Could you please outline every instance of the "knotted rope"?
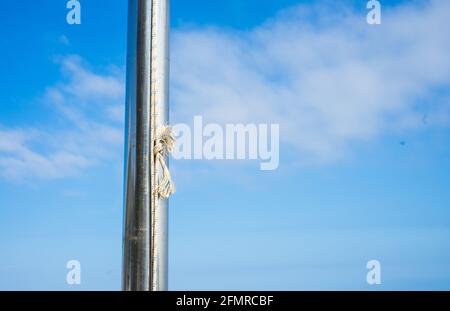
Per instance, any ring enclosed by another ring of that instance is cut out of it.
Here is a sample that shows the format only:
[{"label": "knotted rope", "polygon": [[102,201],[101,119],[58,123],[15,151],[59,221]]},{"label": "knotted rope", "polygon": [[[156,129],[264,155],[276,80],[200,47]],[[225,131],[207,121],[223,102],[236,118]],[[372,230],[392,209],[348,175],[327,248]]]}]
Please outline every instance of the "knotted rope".
[{"label": "knotted rope", "polygon": [[159,163],[162,170],[162,175],[158,176],[157,184],[155,188],[155,192],[159,195],[157,196],[167,199],[176,191],[175,186],[172,180],[170,172],[165,160],[165,156],[173,152],[174,143],[176,139],[175,138],[171,126],[164,125],[159,127],[157,131],[154,148],[155,163]]}]

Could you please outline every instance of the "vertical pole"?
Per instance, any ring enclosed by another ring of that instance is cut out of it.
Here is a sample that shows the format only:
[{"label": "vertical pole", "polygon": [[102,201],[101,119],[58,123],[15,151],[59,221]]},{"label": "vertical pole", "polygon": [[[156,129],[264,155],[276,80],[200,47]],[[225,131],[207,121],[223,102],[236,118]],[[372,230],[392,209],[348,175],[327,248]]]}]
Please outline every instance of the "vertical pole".
[{"label": "vertical pole", "polygon": [[168,261],[167,250],[167,211],[168,201],[157,196],[154,191],[160,168],[156,166],[153,149],[157,127],[168,123],[168,104],[169,48],[168,44],[169,14],[168,0],[129,0],[128,29],[126,119],[125,152],[124,219],[123,263],[123,289],[129,291],[167,290]]}]

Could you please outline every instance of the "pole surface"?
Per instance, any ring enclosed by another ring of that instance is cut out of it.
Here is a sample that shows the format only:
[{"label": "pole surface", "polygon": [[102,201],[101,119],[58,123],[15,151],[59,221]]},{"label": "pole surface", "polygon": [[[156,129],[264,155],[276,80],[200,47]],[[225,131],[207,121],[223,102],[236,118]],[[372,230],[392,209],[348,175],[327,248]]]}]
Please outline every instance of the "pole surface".
[{"label": "pole surface", "polygon": [[154,191],[160,169],[154,161],[153,148],[157,127],[168,123],[169,47],[168,43],[169,17],[169,0],[129,0],[128,27],[126,115],[125,154],[124,210],[123,273],[123,290],[132,291],[167,290],[168,261],[167,246],[167,210],[168,200],[157,197]]}]

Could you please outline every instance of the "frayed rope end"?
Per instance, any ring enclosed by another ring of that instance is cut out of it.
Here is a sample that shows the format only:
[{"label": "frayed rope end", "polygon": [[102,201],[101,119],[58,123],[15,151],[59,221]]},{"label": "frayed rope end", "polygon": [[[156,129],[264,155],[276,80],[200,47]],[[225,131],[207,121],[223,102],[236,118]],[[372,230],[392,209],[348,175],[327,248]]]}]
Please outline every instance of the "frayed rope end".
[{"label": "frayed rope end", "polygon": [[175,186],[172,180],[170,172],[165,160],[165,156],[173,152],[174,145],[176,140],[171,126],[165,125],[158,128],[154,146],[155,163],[159,163],[162,170],[162,176],[159,176],[157,185],[155,190],[159,197],[166,199],[176,192]]}]

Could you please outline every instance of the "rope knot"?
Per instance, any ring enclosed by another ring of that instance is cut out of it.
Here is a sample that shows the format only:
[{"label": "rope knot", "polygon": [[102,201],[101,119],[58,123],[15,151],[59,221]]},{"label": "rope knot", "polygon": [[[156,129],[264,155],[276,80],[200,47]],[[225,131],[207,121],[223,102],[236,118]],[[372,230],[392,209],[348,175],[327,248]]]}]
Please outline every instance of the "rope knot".
[{"label": "rope knot", "polygon": [[170,172],[165,160],[165,156],[173,152],[174,144],[176,140],[171,126],[163,125],[158,128],[154,146],[155,163],[159,163],[162,170],[162,175],[158,176],[157,184],[155,190],[159,197],[166,199],[176,192],[175,186],[172,180]]}]

